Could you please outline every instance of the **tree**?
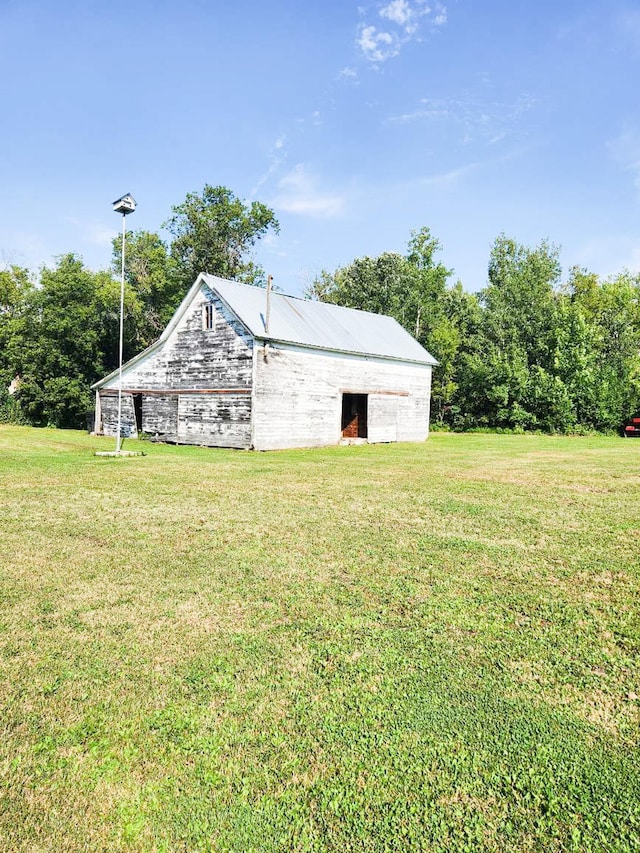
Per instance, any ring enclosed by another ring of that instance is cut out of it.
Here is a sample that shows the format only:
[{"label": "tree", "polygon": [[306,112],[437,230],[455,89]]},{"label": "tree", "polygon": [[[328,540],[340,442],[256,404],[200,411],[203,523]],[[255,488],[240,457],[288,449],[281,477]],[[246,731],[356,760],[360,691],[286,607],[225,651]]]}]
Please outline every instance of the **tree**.
[{"label": "tree", "polygon": [[397,253],[386,252],[374,258],[366,257],[356,259],[346,267],[338,268],[333,275],[323,270],[307,291],[306,296],[341,306],[407,319],[407,310],[413,289],[414,272],[403,256]]},{"label": "tree", "polygon": [[[140,351],[148,346],[158,338],[174,313],[184,295],[184,288],[166,244],[156,232],[134,231],[127,235],[125,249],[125,280],[138,302],[137,322],[132,336],[136,343],[136,350]],[[121,273],[122,238],[119,234],[113,241],[112,271],[119,277]]]},{"label": "tree", "polygon": [[16,266],[12,266],[7,269],[0,271],[0,371],[10,369],[9,354],[15,323],[23,311],[25,303],[34,288],[29,276],[28,270]]},{"label": "tree", "polygon": [[453,362],[460,342],[455,322],[447,312],[447,280],[452,272],[434,257],[441,247],[427,227],[411,233],[406,256],[386,251],[375,258],[367,257],[357,259],[347,266],[337,269],[333,274],[323,271],[307,290],[306,295],[326,302],[392,316],[439,360],[443,360],[442,367],[435,370],[432,388],[433,406],[435,417],[442,420],[455,386]]},{"label": "tree", "polygon": [[442,319],[444,294],[447,288],[447,280],[451,273],[442,263],[435,261],[434,255],[441,247],[439,241],[432,237],[429,229],[425,227],[412,234],[408,244],[408,252],[404,256],[398,253],[385,252],[374,258],[366,257],[355,260],[346,267],[339,268],[332,274],[324,270],[305,292],[308,297],[344,306],[392,316],[421,342],[425,341]]},{"label": "tree", "polygon": [[24,420],[17,399],[10,384],[18,377],[14,361],[15,345],[14,341],[16,330],[33,286],[27,270],[16,266],[0,271],[0,422],[14,422]]},{"label": "tree", "polygon": [[[559,326],[555,288],[560,276],[559,252],[557,248],[544,241],[532,249],[502,235],[494,243],[489,260],[489,285],[479,296],[483,310],[478,353],[467,365],[470,371],[467,381],[477,389],[474,395],[475,409],[473,413],[478,424],[503,427],[568,429],[574,421],[566,389],[556,370]],[[561,411],[563,420],[558,422]]]},{"label": "tree", "polygon": [[438,352],[439,366],[436,371],[437,381],[434,385],[434,394],[441,394],[441,399],[434,399],[433,413],[437,419],[459,430],[474,424],[469,414],[477,388],[466,379],[474,373],[469,366],[475,363],[480,346],[480,332],[482,321],[482,310],[476,295],[465,291],[460,280],[453,287],[447,290],[444,302],[444,308],[449,330],[448,338],[442,342],[435,340],[434,345],[434,352]]},{"label": "tree", "polygon": [[488,331],[495,343],[505,348],[513,347],[524,350],[527,363],[547,368],[552,361],[556,343],[555,304],[554,288],[560,280],[559,249],[545,241],[533,249],[518,244],[513,240],[502,235],[494,242],[489,263],[489,285],[481,295],[481,301],[487,310]]},{"label": "tree", "polygon": [[574,325],[582,334],[575,334],[576,341],[586,337],[585,350],[580,365],[582,371],[575,370],[574,382],[585,418],[597,429],[619,429],[640,406],[640,277],[624,272],[617,276],[601,282],[597,276],[579,268],[573,268],[566,289],[575,318]]},{"label": "tree", "polygon": [[206,184],[201,194],[189,193],[183,203],[172,208],[173,214],[164,225],[173,236],[170,252],[176,274],[185,293],[200,272],[206,272],[220,276],[255,284],[264,282],[264,271],[249,255],[256,242],[269,231],[279,234],[279,224],[272,209],[257,201],[248,204],[235,197],[231,190],[223,186],[213,186]]},{"label": "tree", "polygon": [[20,375],[21,379],[16,398],[23,416],[35,425],[51,425],[61,427],[83,426],[85,413],[94,406],[89,386],[117,364],[119,285],[107,272],[94,273],[86,269],[81,260],[72,254],[60,257],[55,268],[42,268],[39,287],[28,290],[20,312],[14,322],[7,356],[11,372]]}]

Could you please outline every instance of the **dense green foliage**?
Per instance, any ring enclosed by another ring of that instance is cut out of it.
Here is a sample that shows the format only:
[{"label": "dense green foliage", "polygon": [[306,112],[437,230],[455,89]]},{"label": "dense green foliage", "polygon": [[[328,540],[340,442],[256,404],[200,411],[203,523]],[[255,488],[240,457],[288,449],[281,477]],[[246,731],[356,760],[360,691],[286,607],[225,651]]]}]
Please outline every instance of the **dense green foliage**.
[{"label": "dense green foliage", "polygon": [[228,188],[206,184],[201,194],[189,193],[183,203],[173,207],[173,214],[165,225],[174,238],[171,244],[171,257],[178,275],[186,289],[194,282],[200,272],[206,272],[230,279],[235,279],[255,284],[264,282],[264,271],[250,258],[250,252],[256,241],[272,230],[278,234],[279,225],[273,211],[265,205],[256,201],[246,204],[236,197]]},{"label": "dense green foliage", "polygon": [[9,269],[0,271],[0,422],[10,422],[21,423],[25,420],[17,399],[13,396],[11,384],[16,375],[15,370],[16,351],[20,346],[17,333],[22,323],[22,317],[32,287],[27,270],[12,265]]},{"label": "dense green foliage", "polygon": [[[452,273],[437,258],[441,245],[426,227],[412,233],[405,254],[385,252],[376,257],[362,257],[332,273],[323,270],[306,294],[322,301],[393,316],[438,359],[432,385],[432,423],[441,427],[555,431],[618,430],[640,408],[640,277],[626,272],[606,280],[578,267],[562,282],[558,249],[545,241],[533,249],[501,235],[490,250],[487,287],[476,295],[465,291],[461,282],[449,283]],[[39,425],[80,426],[92,404],[90,385],[117,366],[121,236],[113,241],[112,273],[89,271],[73,253],[60,257],[53,269],[43,268],[36,282],[25,269],[13,267],[0,272],[0,421]],[[280,229],[273,211],[260,202],[243,203],[227,187],[206,185],[201,193],[189,193],[165,224],[172,239],[167,242],[155,232],[135,231],[127,236],[124,358],[129,358],[157,339],[201,270],[255,284],[264,284],[264,272],[251,255],[257,240]]]},{"label": "dense green foliage", "polygon": [[495,428],[553,431],[618,430],[640,405],[640,278],[624,273],[605,282],[581,269],[572,269],[568,283],[563,284],[557,248],[544,241],[533,249],[500,235],[491,250],[486,288],[477,295],[465,293],[460,283],[448,287],[449,272],[433,258],[440,246],[425,228],[412,236],[406,255],[385,253],[376,258],[360,258],[330,274],[324,271],[309,289],[309,295],[320,300],[392,315],[440,361],[433,380],[433,413],[435,422],[458,429]]},{"label": "dense green foliage", "polygon": [[[82,422],[90,404],[89,386],[96,378],[114,367],[113,354],[117,353],[119,292],[117,283],[105,272],[93,273],[84,267],[81,260],[70,254],[60,258],[54,269],[43,268],[37,288],[30,283],[26,271],[13,268],[4,278],[15,286],[7,288],[11,303],[4,306],[0,319],[0,337],[3,343],[0,358],[3,393],[0,397],[0,411],[3,420],[24,420],[36,425],[75,426]],[[7,387],[13,378],[16,393],[10,394]]]},{"label": "dense green foliage", "polygon": [[[130,291],[136,295],[139,305],[139,313],[136,324],[137,350],[142,350],[158,338],[188,289],[178,277],[166,243],[155,233],[144,231],[135,231],[126,237],[126,249],[125,280]],[[112,267],[114,275],[120,276],[122,246],[121,237],[117,237],[113,244],[113,260]]]}]

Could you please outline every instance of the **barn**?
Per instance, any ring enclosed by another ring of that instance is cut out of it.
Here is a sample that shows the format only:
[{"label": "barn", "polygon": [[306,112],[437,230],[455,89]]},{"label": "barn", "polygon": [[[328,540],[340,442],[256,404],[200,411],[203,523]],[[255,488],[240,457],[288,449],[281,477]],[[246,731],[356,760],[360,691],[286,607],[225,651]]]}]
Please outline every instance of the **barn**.
[{"label": "barn", "polygon": [[[332,445],[343,441],[384,442],[424,440],[428,436],[431,376],[436,360],[391,317],[278,294],[248,285],[201,273],[157,342],[122,366],[122,434],[133,438],[142,432],[166,441],[188,444],[262,450]],[[117,370],[94,385],[96,393],[96,432],[116,436],[119,376]]]}]

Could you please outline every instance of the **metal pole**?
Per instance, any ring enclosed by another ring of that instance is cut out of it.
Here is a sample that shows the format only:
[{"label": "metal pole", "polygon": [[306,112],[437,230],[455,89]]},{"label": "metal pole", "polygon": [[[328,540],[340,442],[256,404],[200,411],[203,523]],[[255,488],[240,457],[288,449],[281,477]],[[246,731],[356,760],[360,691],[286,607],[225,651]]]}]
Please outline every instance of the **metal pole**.
[{"label": "metal pole", "polygon": [[265,328],[265,332],[268,336],[270,332],[270,317],[271,297],[271,293],[273,277],[272,275],[268,275],[267,281],[266,296],[266,309]]},{"label": "metal pole", "polygon": [[125,228],[126,216],[123,212],[122,221],[122,242],[121,265],[120,313],[119,332],[119,372],[118,395],[118,413],[117,430],[116,453],[120,453],[121,445],[121,425],[122,403],[122,372],[123,350],[123,327],[124,305],[124,286],[125,264]]},{"label": "metal pole", "polygon": [[[273,278],[270,274],[267,279],[266,298],[266,303],[265,332],[265,337],[268,338],[270,331],[270,319],[271,297],[272,280]],[[267,338],[264,342],[263,359],[266,363],[268,360],[268,349],[269,343]]]}]

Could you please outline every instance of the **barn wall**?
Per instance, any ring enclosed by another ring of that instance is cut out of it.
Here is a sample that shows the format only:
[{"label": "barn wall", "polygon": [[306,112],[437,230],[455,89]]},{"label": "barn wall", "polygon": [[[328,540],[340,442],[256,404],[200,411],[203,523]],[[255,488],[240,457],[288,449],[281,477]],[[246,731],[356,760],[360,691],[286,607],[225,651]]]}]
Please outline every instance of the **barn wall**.
[{"label": "barn wall", "polygon": [[178,394],[142,394],[142,431],[151,435],[177,435],[178,415]]},{"label": "barn wall", "polygon": [[[235,447],[248,447],[250,443],[251,395],[253,364],[253,339],[217,296],[204,283],[198,294],[168,339],[156,349],[123,370],[123,391],[142,394],[142,428],[144,432],[180,442]],[[213,329],[203,329],[203,306],[211,302],[215,308]],[[102,410],[102,430],[105,435],[115,435],[118,423]],[[117,375],[100,389],[100,397],[103,407],[109,390],[118,389]]]},{"label": "barn wall", "polygon": [[[100,393],[100,404],[102,423],[102,431],[105,436],[117,436],[118,412],[118,393]],[[123,392],[121,406],[121,436],[125,438],[137,438],[138,434],[137,429],[132,395]]]},{"label": "barn wall", "polygon": [[398,440],[399,403],[401,397],[393,395],[371,394],[368,400],[368,441],[373,442],[392,442]]},{"label": "barn wall", "polygon": [[249,448],[251,441],[251,396],[247,394],[211,395],[194,395],[184,394],[179,397],[178,416],[178,436],[180,443],[193,443],[201,445],[242,448]]},{"label": "barn wall", "polygon": [[263,347],[257,348],[253,411],[253,446],[259,450],[329,445],[339,443],[341,436],[342,393],[368,394],[368,441],[422,441],[428,436],[431,366],[407,364],[381,359],[342,355],[281,345],[269,345],[265,362]]}]

